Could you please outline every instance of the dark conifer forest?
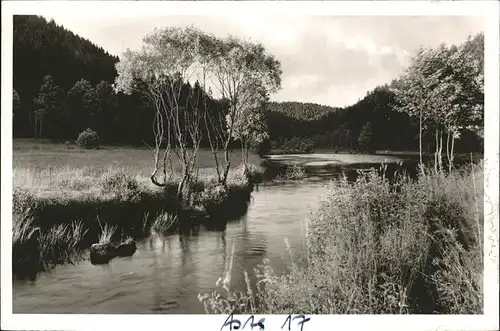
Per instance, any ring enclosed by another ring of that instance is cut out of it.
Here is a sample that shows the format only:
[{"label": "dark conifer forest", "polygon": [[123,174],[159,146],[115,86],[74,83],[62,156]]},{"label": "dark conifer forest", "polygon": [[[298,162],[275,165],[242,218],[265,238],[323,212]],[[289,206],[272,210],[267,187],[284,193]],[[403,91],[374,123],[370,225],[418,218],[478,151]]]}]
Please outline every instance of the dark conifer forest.
[{"label": "dark conifer forest", "polygon": [[[152,125],[154,112],[138,91],[130,95],[116,94],[112,86],[117,74],[115,66],[119,59],[90,41],[82,38],[54,22],[38,16],[14,16],[14,54],[13,84],[14,138],[36,138],[60,141],[74,141],[81,131],[87,128],[97,131],[102,141],[109,144],[123,144],[143,146],[153,140]],[[365,97],[353,105],[341,108],[298,102],[268,102],[266,109],[267,126],[269,138],[258,148],[261,153],[267,153],[271,149],[278,152],[311,152],[319,148],[331,149],[335,151],[367,151],[384,150],[415,151],[418,146],[418,119],[409,117],[407,113],[397,111],[394,105],[394,96],[389,84],[368,92]],[[482,150],[482,141],[473,134],[465,132],[456,147],[458,153]],[[432,151],[434,138],[430,135],[423,138],[424,151]],[[210,100],[206,104],[207,110],[226,107],[220,100]],[[192,92],[197,88],[188,84],[184,87]]]}]

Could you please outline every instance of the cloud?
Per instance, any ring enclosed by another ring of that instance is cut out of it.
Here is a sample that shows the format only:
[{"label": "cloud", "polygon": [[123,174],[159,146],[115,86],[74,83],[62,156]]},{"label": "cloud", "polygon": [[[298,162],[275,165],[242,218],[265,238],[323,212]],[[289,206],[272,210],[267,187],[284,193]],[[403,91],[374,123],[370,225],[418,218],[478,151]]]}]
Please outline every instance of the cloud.
[{"label": "cloud", "polygon": [[273,96],[273,100],[293,100],[307,102],[314,102],[336,106],[342,106],[354,103],[377,85],[386,83],[397,77],[408,64],[412,53],[420,46],[434,47],[441,43],[454,44],[464,41],[469,35],[482,31],[482,24],[480,18],[453,16],[446,17],[356,16],[337,17],[333,16],[261,16],[251,15],[234,17],[226,16],[173,16],[114,18],[67,17],[61,15],[54,17],[56,22],[101,46],[113,54],[119,55],[125,48],[139,48],[142,37],[156,27],[180,25],[194,25],[205,31],[221,36],[231,34],[262,43],[283,65],[282,90]]}]

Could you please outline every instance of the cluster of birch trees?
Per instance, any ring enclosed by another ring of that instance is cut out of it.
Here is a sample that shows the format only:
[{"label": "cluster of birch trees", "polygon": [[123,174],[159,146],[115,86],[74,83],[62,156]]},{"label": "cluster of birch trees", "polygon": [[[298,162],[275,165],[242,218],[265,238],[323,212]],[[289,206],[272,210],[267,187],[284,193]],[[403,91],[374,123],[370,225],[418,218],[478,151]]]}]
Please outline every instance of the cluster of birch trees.
[{"label": "cluster of birch trees", "polygon": [[[176,193],[181,196],[184,189],[195,177],[198,169],[197,158],[203,131],[207,132],[219,183],[225,186],[231,166],[230,157],[232,141],[239,140],[242,148],[243,160],[246,164],[249,146],[263,140],[267,133],[263,116],[264,105],[268,100],[270,94],[276,92],[281,86],[281,65],[272,55],[267,53],[262,44],[247,41],[231,36],[220,38],[191,27],[172,27],[157,29],[143,38],[142,47],[137,50],[127,50],[121,57],[116,66],[118,75],[115,81],[115,91],[129,94],[135,91],[142,93],[153,107],[155,114],[153,128],[155,139],[154,167],[150,179],[156,186],[165,187],[173,175],[172,158],[175,154],[183,169]],[[214,107],[218,109],[208,109],[212,99],[223,100],[227,107]],[[187,90],[182,87],[187,83],[194,83],[196,88]]]},{"label": "cluster of birch trees", "polygon": [[459,139],[464,130],[469,130],[484,139],[484,34],[480,33],[459,45],[447,46],[443,44],[434,48],[421,48],[411,60],[411,64],[400,78],[392,84],[396,95],[397,107],[401,110],[419,118],[420,163],[422,163],[422,135],[424,130],[434,131],[435,141],[434,166],[436,170],[443,170],[443,147],[445,147],[447,161],[449,172],[453,168],[455,140]]}]

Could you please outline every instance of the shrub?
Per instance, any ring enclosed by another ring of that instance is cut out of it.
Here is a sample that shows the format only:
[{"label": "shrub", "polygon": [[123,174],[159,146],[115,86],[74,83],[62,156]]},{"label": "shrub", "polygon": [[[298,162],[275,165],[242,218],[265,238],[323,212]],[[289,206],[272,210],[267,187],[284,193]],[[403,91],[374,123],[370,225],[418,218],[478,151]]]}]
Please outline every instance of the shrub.
[{"label": "shrub", "polygon": [[261,183],[264,179],[265,168],[262,166],[260,166],[252,164],[248,164],[245,171],[246,171],[246,176],[249,183],[253,184],[257,184]]},{"label": "shrub", "polygon": [[79,147],[89,149],[98,149],[99,147],[99,137],[97,133],[89,128],[86,129],[79,134],[77,138],[76,143]]},{"label": "shrub", "polygon": [[193,205],[196,209],[204,211],[209,212],[219,205],[223,203],[227,198],[227,191],[225,187],[221,185],[217,184],[215,185],[210,185],[205,187],[202,191],[197,193],[194,197],[193,201]]},{"label": "shrub", "polygon": [[28,209],[32,209],[36,208],[37,204],[37,200],[36,199],[31,192],[27,189],[16,187],[13,191],[13,214],[24,214]]},{"label": "shrub", "polygon": [[139,186],[137,180],[127,173],[123,172],[117,172],[109,171],[111,172],[106,172],[101,175],[99,184],[103,193],[112,195],[122,200],[136,200],[140,198],[140,191]]},{"label": "shrub", "polygon": [[302,166],[294,164],[295,165],[288,166],[283,174],[279,174],[277,178],[279,180],[291,180],[300,179],[304,177],[305,175],[305,170]]}]

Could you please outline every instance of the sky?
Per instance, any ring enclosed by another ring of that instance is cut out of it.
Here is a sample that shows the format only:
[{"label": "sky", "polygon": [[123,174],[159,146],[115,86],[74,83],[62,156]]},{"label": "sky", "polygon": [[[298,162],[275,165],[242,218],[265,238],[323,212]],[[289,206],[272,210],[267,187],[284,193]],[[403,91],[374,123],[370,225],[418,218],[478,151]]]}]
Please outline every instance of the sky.
[{"label": "sky", "polygon": [[411,56],[420,46],[431,47],[442,43],[457,44],[466,40],[469,35],[473,35],[483,30],[482,20],[476,17],[456,16],[305,16],[264,16],[250,15],[233,17],[229,16],[190,16],[106,17],[77,17],[58,14],[44,16],[100,46],[110,53],[118,56],[128,48],[133,49],[140,47],[143,36],[158,27],[193,25],[205,31],[223,37],[229,34],[262,43],[281,63],[283,71],[282,80],[282,89],[270,98],[276,101],[297,101],[317,103],[337,107],[341,107],[353,104],[365,96],[368,91],[397,77],[409,63]]}]

